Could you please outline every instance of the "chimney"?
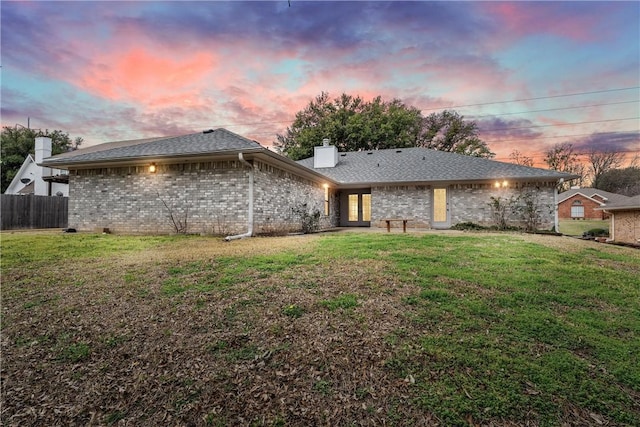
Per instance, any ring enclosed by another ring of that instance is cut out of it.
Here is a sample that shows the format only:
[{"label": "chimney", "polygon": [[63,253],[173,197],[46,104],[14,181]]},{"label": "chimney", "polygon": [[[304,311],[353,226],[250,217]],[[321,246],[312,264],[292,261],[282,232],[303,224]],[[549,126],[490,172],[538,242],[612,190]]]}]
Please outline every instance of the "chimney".
[{"label": "chimney", "polygon": [[[52,140],[48,137],[35,137],[35,164],[40,165],[44,159],[51,157],[52,149]],[[44,181],[42,177],[52,175],[51,168],[45,167],[38,167],[39,173],[34,180],[35,184],[34,193],[36,195],[49,195],[49,183]]]},{"label": "chimney", "polygon": [[338,162],[338,151],[336,146],[330,145],[330,139],[326,138],[322,142],[323,145],[314,147],[314,168],[320,168],[335,167]]}]

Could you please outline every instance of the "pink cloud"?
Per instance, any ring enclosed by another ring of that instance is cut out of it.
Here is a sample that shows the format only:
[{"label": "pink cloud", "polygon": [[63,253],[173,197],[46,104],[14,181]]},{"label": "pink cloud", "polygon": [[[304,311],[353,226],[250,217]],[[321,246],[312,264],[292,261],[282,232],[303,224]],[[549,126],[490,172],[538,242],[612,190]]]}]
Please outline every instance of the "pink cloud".
[{"label": "pink cloud", "polygon": [[598,28],[599,14],[580,14],[580,6],[576,4],[564,9],[562,4],[555,4],[551,2],[544,4],[539,3],[531,4],[520,2],[483,2],[478,4],[489,14],[498,17],[501,26],[506,27],[507,32],[519,36],[524,36],[534,34],[547,33],[583,42],[592,41],[601,36],[593,29]]},{"label": "pink cloud", "polygon": [[76,85],[93,94],[115,101],[132,101],[154,107],[159,107],[178,104],[191,105],[200,105],[198,87],[202,85],[205,78],[217,61],[210,52],[198,52],[187,57],[180,58],[141,47],[134,47],[123,53],[118,51],[97,55],[88,66],[80,70]]}]

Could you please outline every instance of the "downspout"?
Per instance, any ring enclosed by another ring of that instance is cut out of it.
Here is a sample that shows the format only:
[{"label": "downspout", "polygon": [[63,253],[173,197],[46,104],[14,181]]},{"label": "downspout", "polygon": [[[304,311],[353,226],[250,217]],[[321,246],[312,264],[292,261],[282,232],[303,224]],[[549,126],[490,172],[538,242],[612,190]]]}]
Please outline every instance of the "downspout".
[{"label": "downspout", "polygon": [[232,235],[225,237],[225,241],[229,241],[253,236],[254,209],[254,169],[252,164],[245,160],[241,151],[238,155],[239,161],[243,163],[249,167],[249,179],[248,202],[248,219],[247,232],[242,234]]},{"label": "downspout", "polygon": [[[559,229],[559,224],[558,203],[558,185],[555,185],[554,188],[554,231],[557,233],[562,233]],[[564,181],[563,177],[559,180],[559,184],[562,184]]]}]

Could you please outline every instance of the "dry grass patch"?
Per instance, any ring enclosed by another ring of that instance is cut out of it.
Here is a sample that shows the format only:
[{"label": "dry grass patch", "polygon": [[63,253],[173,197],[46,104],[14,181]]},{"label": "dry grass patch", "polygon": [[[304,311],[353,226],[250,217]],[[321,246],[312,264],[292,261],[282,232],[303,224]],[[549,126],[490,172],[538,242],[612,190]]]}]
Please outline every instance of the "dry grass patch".
[{"label": "dry grass patch", "polygon": [[[638,289],[630,285],[640,261],[633,249],[583,245],[560,251],[536,236],[474,235],[398,235],[341,233],[336,235],[249,239],[227,243],[203,237],[152,238],[90,235],[36,237],[3,235],[2,342],[2,425],[444,425],[622,424],[640,413],[637,401],[640,373],[629,363],[630,352],[638,346],[638,322],[629,316],[637,311]],[[569,263],[584,280],[574,284]],[[585,256],[593,260],[585,267],[579,263]]]}]

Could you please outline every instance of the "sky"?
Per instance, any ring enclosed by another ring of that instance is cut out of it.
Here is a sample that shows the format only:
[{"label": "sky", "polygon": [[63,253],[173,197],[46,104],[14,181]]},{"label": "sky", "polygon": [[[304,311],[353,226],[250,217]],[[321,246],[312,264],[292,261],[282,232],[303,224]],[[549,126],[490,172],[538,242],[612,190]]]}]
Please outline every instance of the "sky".
[{"label": "sky", "polygon": [[270,146],[309,102],[324,91],[333,98],[345,93],[369,100],[379,95],[386,100],[398,99],[426,115],[451,108],[478,125],[480,135],[499,160],[507,160],[514,149],[542,164],[545,151],[557,143],[571,143],[579,154],[599,149],[622,152],[629,158],[640,152],[640,1],[494,2],[481,1],[339,2],[287,0],[251,2],[89,1],[1,1],[1,88],[0,111],[2,125],[63,131],[84,139],[83,147],[112,141],[184,134],[222,127]]}]

